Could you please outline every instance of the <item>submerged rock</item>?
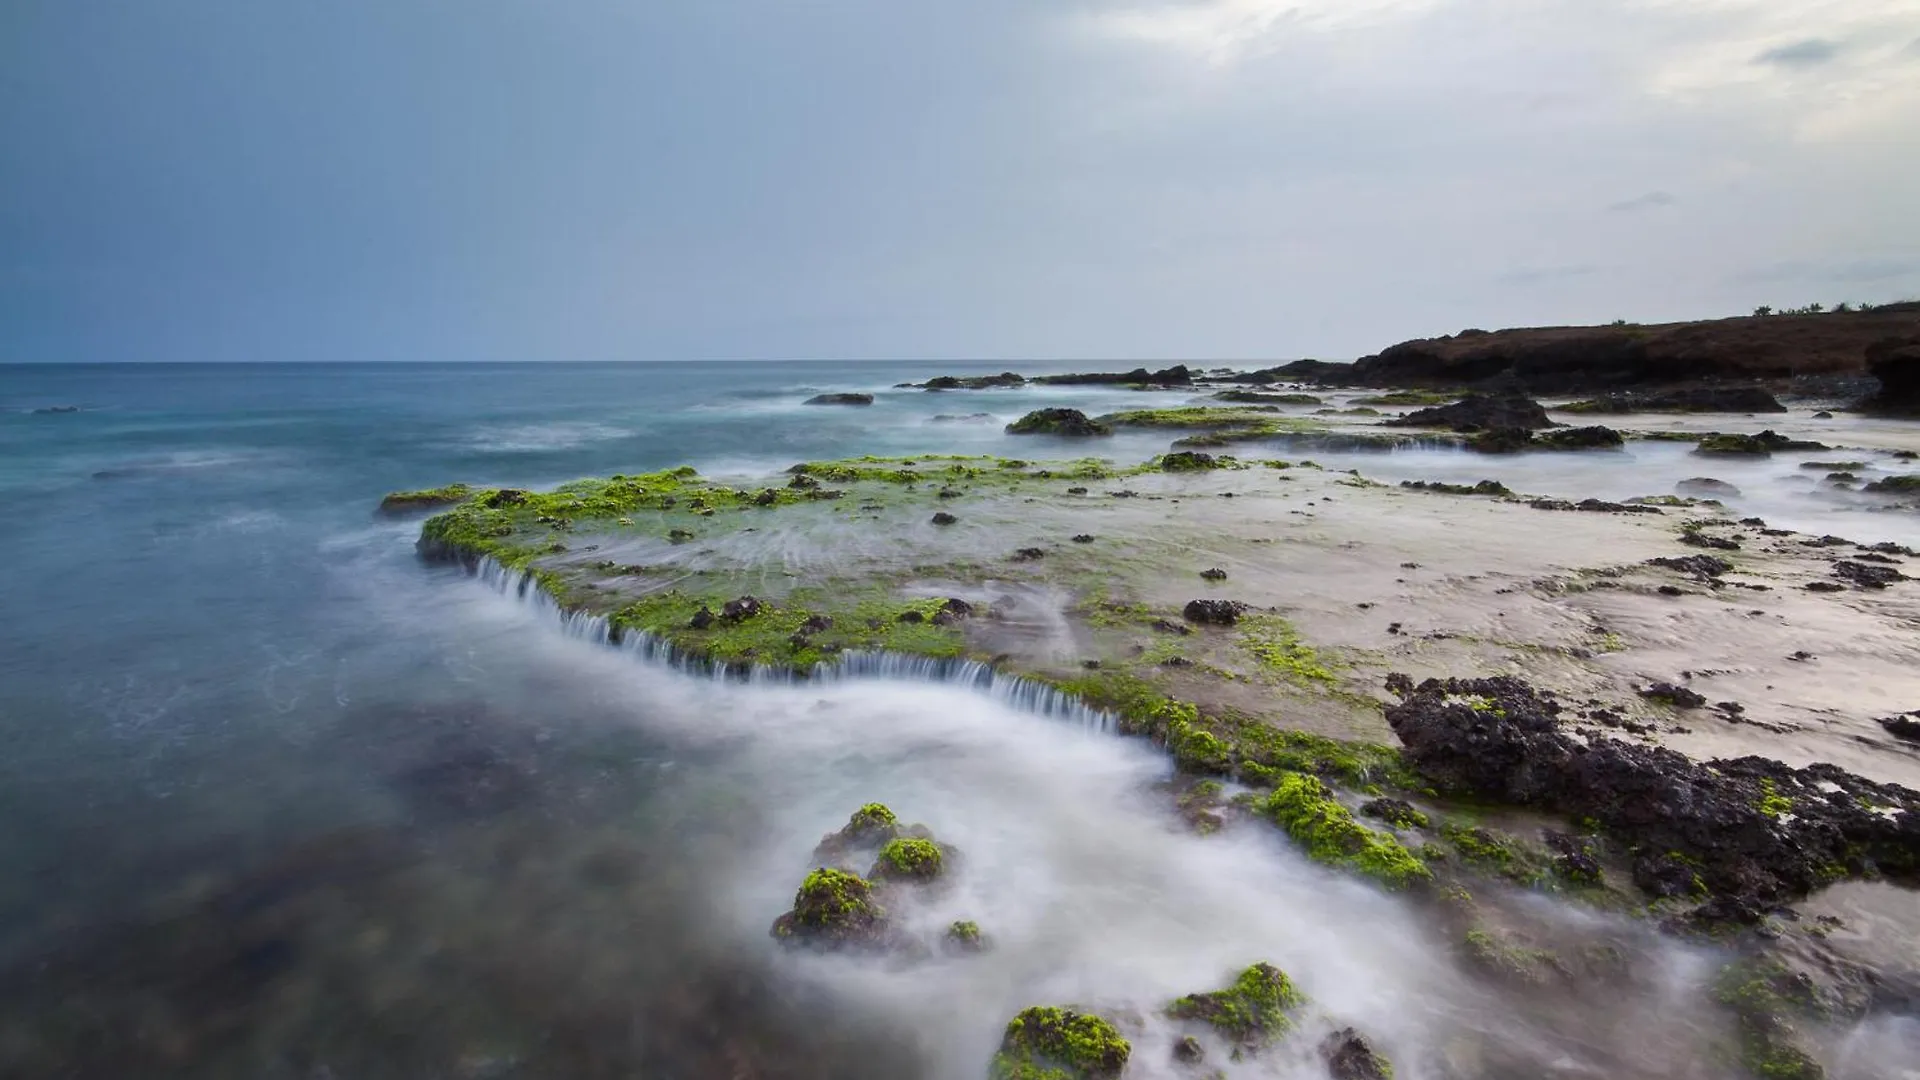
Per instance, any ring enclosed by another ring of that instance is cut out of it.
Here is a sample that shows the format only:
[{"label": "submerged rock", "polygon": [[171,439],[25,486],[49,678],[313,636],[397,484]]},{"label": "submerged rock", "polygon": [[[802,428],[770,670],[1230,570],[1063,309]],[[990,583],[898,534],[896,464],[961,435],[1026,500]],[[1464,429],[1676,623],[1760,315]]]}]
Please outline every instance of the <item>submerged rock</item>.
[{"label": "submerged rock", "polygon": [[1384,422],[1389,426],[1410,427],[1438,427],[1462,433],[1516,430],[1529,432],[1557,426],[1539,403],[1521,394],[1481,394],[1475,393],[1451,404],[1422,409]]},{"label": "submerged rock", "polygon": [[989,1080],[1117,1080],[1131,1055],[1131,1046],[1112,1023],[1101,1017],[1066,1007],[1034,1007],[1023,1010],[1007,1025],[999,1051],[994,1056],[988,1070]]},{"label": "submerged rock", "polygon": [[1050,408],[1032,411],[1005,428],[1008,434],[1042,434],[1078,437],[1103,436],[1112,434],[1112,428],[1106,424],[1091,419],[1079,410],[1068,408]]},{"label": "submerged rock", "polygon": [[378,512],[384,515],[397,516],[458,504],[472,496],[472,489],[466,484],[454,484],[442,488],[388,493],[378,506]]},{"label": "submerged rock", "polygon": [[934,514],[931,519],[931,523],[937,526],[948,526],[957,523],[958,518],[949,512],[941,511]]},{"label": "submerged rock", "polygon": [[982,932],[977,923],[969,920],[959,920],[951,923],[943,935],[943,946],[949,953],[962,954],[975,954],[991,951],[992,943]]},{"label": "submerged rock", "polygon": [[1697,445],[1694,452],[1701,455],[1766,456],[1776,451],[1799,450],[1825,450],[1831,448],[1817,441],[1791,439],[1768,429],[1755,435],[1737,434],[1713,434],[1705,437]]},{"label": "submerged rock", "polygon": [[1320,1044],[1319,1050],[1332,1080],[1392,1080],[1393,1070],[1389,1061],[1374,1050],[1367,1040],[1350,1026],[1330,1033]]},{"label": "submerged rock", "polygon": [[1691,497],[1712,498],[1739,497],[1742,493],[1738,487],[1730,483],[1711,477],[1693,477],[1677,482],[1674,489],[1677,494]]},{"label": "submerged rock", "polygon": [[1834,564],[1832,572],[1835,577],[1864,589],[1882,589],[1900,581],[1910,580],[1908,576],[1890,566],[1843,560]]},{"label": "submerged rock", "polygon": [[869,406],[874,403],[874,395],[866,393],[824,393],[808,399],[803,404],[816,405]]},{"label": "submerged rock", "polygon": [[1406,762],[1444,790],[1592,819],[1640,852],[1634,867],[1635,882],[1657,895],[1703,891],[1719,898],[1728,917],[1756,917],[1769,906],[1794,900],[1841,877],[1875,872],[1906,881],[1920,874],[1920,792],[1863,778],[1824,762],[1800,770],[1755,756],[1697,763],[1674,751],[1595,736],[1580,742],[1560,730],[1559,705],[1518,678],[1427,681],[1415,687],[1403,676],[1388,681],[1402,700],[1386,709],[1386,719],[1405,745]]}]

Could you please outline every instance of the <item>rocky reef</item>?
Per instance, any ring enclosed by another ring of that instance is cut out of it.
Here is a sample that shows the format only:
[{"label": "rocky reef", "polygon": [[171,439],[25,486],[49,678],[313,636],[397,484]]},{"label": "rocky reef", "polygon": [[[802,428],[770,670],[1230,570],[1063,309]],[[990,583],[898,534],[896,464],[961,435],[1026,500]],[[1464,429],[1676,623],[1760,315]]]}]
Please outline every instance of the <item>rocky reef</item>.
[{"label": "rocky reef", "polygon": [[1068,408],[1049,408],[1030,412],[1007,426],[1006,431],[1010,434],[1037,434],[1078,437],[1097,436],[1111,434],[1111,427],[1102,422],[1091,420],[1079,410]]}]

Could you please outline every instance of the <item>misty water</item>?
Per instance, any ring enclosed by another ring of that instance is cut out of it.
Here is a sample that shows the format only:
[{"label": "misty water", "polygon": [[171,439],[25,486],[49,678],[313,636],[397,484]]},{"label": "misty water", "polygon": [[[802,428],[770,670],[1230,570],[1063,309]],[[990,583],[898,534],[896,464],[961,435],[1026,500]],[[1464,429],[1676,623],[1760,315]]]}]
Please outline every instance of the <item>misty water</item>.
[{"label": "misty water", "polygon": [[[1271,828],[1196,836],[1173,811],[1165,755],[1105,730],[1099,717],[983,677],[938,681],[876,663],[868,676],[809,684],[717,681],[607,643],[505,580],[419,562],[415,523],[373,517],[382,492],[458,480],[540,487],[582,476],[692,464],[709,474],[760,473],[806,459],[869,453],[1085,454],[1085,445],[1019,442],[999,429],[1027,408],[1066,403],[1091,412],[1188,400],[1109,389],[930,394],[886,388],[963,366],[738,365],[0,368],[0,534],[11,563],[0,616],[0,1074],[28,1076],[409,1077],[979,1077],[1011,1014],[1032,1003],[1086,1003],[1125,1019],[1136,1042],[1130,1077],[1180,1076],[1158,1006],[1261,960],[1283,967],[1312,999],[1306,1037],[1255,1060],[1210,1059],[1230,1076],[1324,1076],[1313,1043],[1334,1026],[1361,1029],[1410,1077],[1727,1077],[1727,1017],[1705,1005],[1717,956],[1629,920],[1531,895],[1511,898],[1514,917],[1622,959],[1616,979],[1549,993],[1492,986],[1463,967],[1446,932],[1421,907],[1308,863]],[[822,837],[871,800],[927,825],[963,854],[952,884],[904,908],[908,928],[932,938],[952,919],[975,919],[997,946],[986,955],[896,963],[781,952],[768,937]],[[1794,456],[1706,468],[1677,444],[1644,443],[1620,453],[1489,458],[1445,450],[1301,455],[1386,480],[1499,478],[1519,491],[1573,498],[1663,494],[1687,476],[1714,475],[1742,488],[1734,508],[1795,529],[1920,544],[1915,519],[1822,484]],[[1920,1024],[1881,1017],[1851,1031],[1831,1054],[1837,1076],[1898,1076],[1920,1057]],[[1166,436],[1129,433],[1094,451],[1126,461],[1165,450]],[[810,392],[878,389],[872,409],[804,408]],[[1799,434],[1821,424],[1802,412],[1747,424]]]}]

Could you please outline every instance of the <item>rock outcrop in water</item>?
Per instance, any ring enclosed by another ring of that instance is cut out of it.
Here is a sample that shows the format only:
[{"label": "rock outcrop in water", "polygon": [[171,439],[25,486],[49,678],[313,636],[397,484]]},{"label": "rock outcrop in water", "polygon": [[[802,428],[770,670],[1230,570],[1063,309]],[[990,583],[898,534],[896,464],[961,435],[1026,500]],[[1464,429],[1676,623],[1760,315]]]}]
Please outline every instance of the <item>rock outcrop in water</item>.
[{"label": "rock outcrop in water", "polygon": [[1292,1015],[1307,1004],[1307,997],[1297,989],[1285,973],[1271,964],[1257,963],[1240,972],[1230,986],[1219,990],[1180,997],[1164,1010],[1171,1018],[1204,1022],[1229,1041],[1247,1049],[1256,1049],[1278,1040],[1290,1032],[1294,1025]]},{"label": "rock outcrop in water", "polygon": [[1061,436],[1082,437],[1111,435],[1112,429],[1108,425],[1089,418],[1079,410],[1068,408],[1049,408],[1033,411],[1007,426],[1005,430],[1010,434],[1041,434]]},{"label": "rock outcrop in water", "polygon": [[821,868],[809,873],[796,894],[792,911],[777,918],[770,932],[781,944],[802,945],[833,950],[882,951],[896,946],[896,933],[887,913],[874,896],[874,884],[858,875],[830,868]]},{"label": "rock outcrop in water", "polygon": [[874,395],[866,393],[824,393],[808,399],[803,403],[808,405],[871,406],[874,401]]},{"label": "rock outcrop in water", "polygon": [[1594,737],[1582,742],[1560,729],[1560,704],[1516,677],[1412,682],[1400,675],[1388,682],[1402,700],[1386,709],[1387,721],[1405,745],[1407,762],[1444,791],[1592,819],[1635,849],[1634,881],[1653,895],[1711,899],[1709,917],[1749,920],[1844,877],[1875,874],[1910,880],[1920,873],[1920,791],[1874,782],[1822,763],[1798,770],[1757,756],[1697,763],[1671,750]]},{"label": "rock outcrop in water", "polygon": [[1026,1008],[1007,1025],[999,1051],[994,1055],[988,1070],[989,1080],[1116,1080],[1126,1066],[1132,1047],[1108,1019],[1070,1007],[1043,1007]]},{"label": "rock outcrop in water", "polygon": [[1557,426],[1538,403],[1520,394],[1470,394],[1455,403],[1421,409],[1385,422],[1387,426],[1410,427],[1436,427],[1462,433],[1510,430],[1533,431]]}]

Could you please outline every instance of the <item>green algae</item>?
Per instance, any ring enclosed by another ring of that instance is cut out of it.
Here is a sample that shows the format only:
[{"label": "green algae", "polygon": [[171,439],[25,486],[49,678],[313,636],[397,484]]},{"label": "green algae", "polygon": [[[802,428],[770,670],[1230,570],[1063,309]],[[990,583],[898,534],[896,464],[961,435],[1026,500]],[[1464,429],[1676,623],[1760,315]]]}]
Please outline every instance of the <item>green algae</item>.
[{"label": "green algae", "polygon": [[[1238,427],[1259,427],[1276,423],[1279,409],[1272,406],[1249,406],[1229,407],[1187,406],[1178,408],[1131,410],[1107,414],[1098,418],[1098,422],[1112,426],[1131,427],[1198,429]],[[1325,425],[1305,425],[1319,427]]]},{"label": "green algae", "polygon": [[1300,685],[1334,685],[1337,681],[1326,661],[1302,641],[1296,629],[1285,619],[1275,615],[1250,614],[1242,616],[1237,626],[1240,644],[1259,664],[1263,670]]},{"label": "green algae", "polygon": [[939,846],[931,840],[919,837],[896,837],[883,845],[869,877],[881,880],[926,882],[937,878],[943,870],[943,854]]},{"label": "green algae", "polygon": [[1184,996],[1171,1003],[1164,1012],[1172,1018],[1203,1021],[1234,1042],[1247,1047],[1264,1046],[1286,1035],[1294,1027],[1290,1014],[1307,1004],[1308,997],[1299,991],[1283,971],[1267,963],[1257,963],[1243,970],[1229,987],[1211,992]]},{"label": "green algae", "polygon": [[1745,1070],[1760,1080],[1822,1080],[1825,1070],[1799,1047],[1793,1021],[1796,1015],[1818,1017],[1824,1012],[1809,992],[1796,982],[1784,964],[1769,958],[1749,958],[1727,964],[1716,977],[1712,991],[1714,999],[1733,1013],[1738,1023],[1738,1058]]},{"label": "green algae", "polygon": [[809,873],[796,893],[793,911],[775,923],[773,933],[776,938],[785,939],[812,937],[833,938],[861,933],[885,920],[886,911],[874,900],[872,883],[858,875],[834,868],[819,868]]},{"label": "green algae", "polygon": [[1402,407],[1443,405],[1452,403],[1461,399],[1464,395],[1459,392],[1416,390],[1397,390],[1381,394],[1355,397],[1351,401],[1352,405]]},{"label": "green algae", "polygon": [[1467,930],[1462,940],[1467,958],[1478,968],[1510,981],[1533,984],[1545,983],[1558,969],[1558,959],[1549,951],[1524,946],[1505,940],[1482,928]]},{"label": "green algae", "polygon": [[[753,616],[736,620],[714,617],[702,627],[695,624],[700,611],[717,612],[729,598],[720,593],[697,594],[671,590],[648,595],[619,608],[608,617],[616,632],[645,631],[683,650],[723,666],[760,664],[803,672],[849,649],[888,650],[937,658],[955,658],[967,655],[966,639],[958,621],[940,618],[947,601],[939,598],[902,600],[882,596],[836,601],[821,596],[817,605],[806,602],[813,593],[799,592],[779,602],[764,602]],[[812,630],[825,611],[828,626]]]},{"label": "green algae", "polygon": [[1364,828],[1318,778],[1300,773],[1281,773],[1272,792],[1255,804],[1257,811],[1276,822],[1304,847],[1309,857],[1324,864],[1345,868],[1372,878],[1391,889],[1407,889],[1432,879],[1432,872],[1395,838]]},{"label": "green algae", "polygon": [[1792,813],[1794,806],[1793,799],[1780,793],[1772,779],[1764,777],[1760,781],[1762,795],[1756,806],[1759,812],[1770,818],[1778,820]]},{"label": "green algae", "polygon": [[1131,1055],[1131,1046],[1112,1023],[1099,1016],[1061,1007],[1044,1006],[1025,1009],[1007,1025],[1000,1048],[991,1061],[988,1072],[990,1080],[1117,1080]]},{"label": "green algae", "polygon": [[465,484],[457,483],[437,488],[387,493],[377,508],[384,513],[403,513],[416,510],[434,509],[459,503],[473,495],[473,489]]}]

